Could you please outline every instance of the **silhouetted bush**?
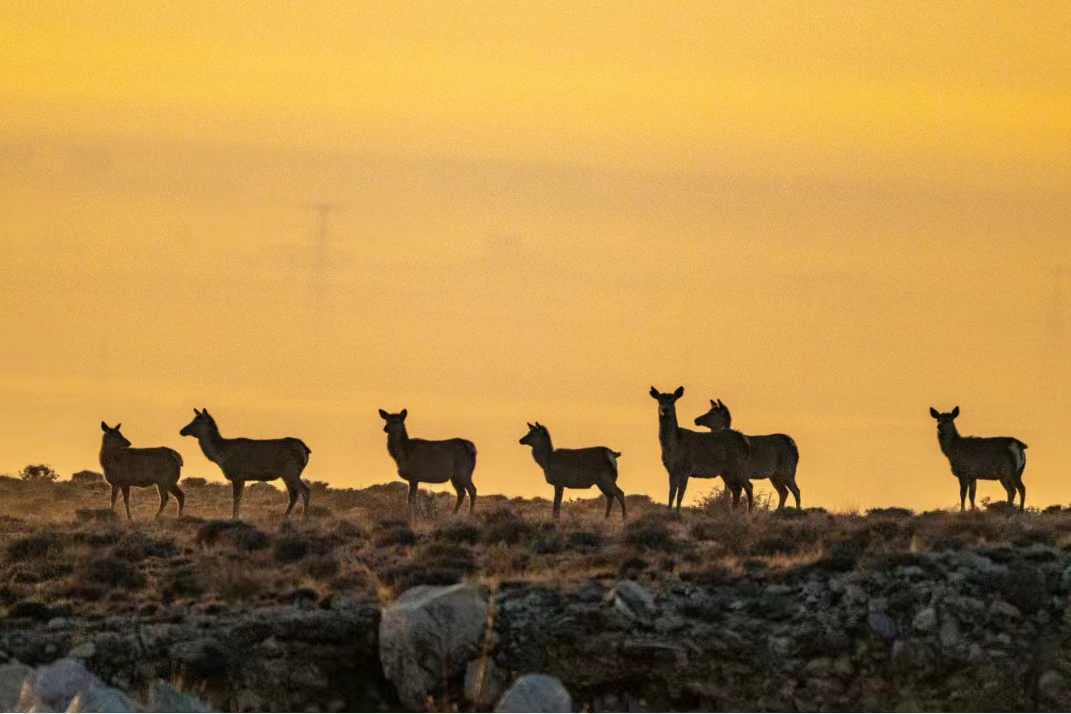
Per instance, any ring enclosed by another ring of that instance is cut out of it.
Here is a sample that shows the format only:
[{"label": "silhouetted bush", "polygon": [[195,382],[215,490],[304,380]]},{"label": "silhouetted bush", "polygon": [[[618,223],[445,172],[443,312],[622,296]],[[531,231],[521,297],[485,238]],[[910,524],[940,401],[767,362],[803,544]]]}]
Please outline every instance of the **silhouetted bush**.
[{"label": "silhouetted bush", "polygon": [[21,470],[19,476],[24,481],[34,483],[50,483],[55,481],[58,477],[57,472],[48,465],[41,464],[35,465],[28,465]]},{"label": "silhouetted bush", "polygon": [[188,477],[181,480],[180,487],[184,489],[197,489],[205,487],[208,483],[206,479],[201,477]]},{"label": "silhouetted bush", "polygon": [[88,484],[99,484],[104,483],[104,475],[98,472],[88,470],[84,470],[79,472],[72,474],[71,479],[72,483],[83,485]]}]

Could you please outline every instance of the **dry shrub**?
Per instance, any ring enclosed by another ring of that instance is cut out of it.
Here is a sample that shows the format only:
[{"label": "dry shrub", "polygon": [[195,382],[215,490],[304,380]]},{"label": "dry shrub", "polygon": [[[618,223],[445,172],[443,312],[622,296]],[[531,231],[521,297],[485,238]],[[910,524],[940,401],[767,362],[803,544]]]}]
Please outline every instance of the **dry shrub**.
[{"label": "dry shrub", "polygon": [[85,582],[114,588],[131,589],[139,588],[147,581],[144,575],[136,565],[124,560],[113,557],[103,557],[88,560],[79,568],[78,578]]},{"label": "dry shrub", "polygon": [[482,522],[481,535],[481,541],[485,544],[505,543],[509,545],[514,545],[528,540],[534,536],[536,530],[534,525],[508,507],[501,507],[481,513],[478,518]]},{"label": "dry shrub", "polygon": [[394,519],[380,521],[377,525],[373,540],[376,547],[384,547],[396,545],[403,546],[415,545],[417,541],[416,535],[407,521]]},{"label": "dry shrub", "polygon": [[[159,589],[161,598],[168,603],[180,598],[196,598],[202,596],[206,589],[202,578],[197,568],[192,564],[186,564],[166,572],[160,580]],[[231,568],[220,568],[219,573],[230,572]]]},{"label": "dry shrub", "polygon": [[252,524],[241,521],[213,520],[206,522],[199,527],[194,537],[194,542],[204,547],[210,547],[219,542],[223,542],[240,551],[251,552],[267,548],[271,543],[271,537]]},{"label": "dry shrub", "polygon": [[180,548],[174,540],[169,538],[161,539],[136,532],[127,536],[114,547],[113,552],[114,557],[133,562],[140,562],[148,558],[169,558],[179,554]]},{"label": "dry shrub", "polygon": [[252,600],[269,590],[269,585],[263,577],[240,568],[222,568],[212,579],[212,590],[227,602],[244,601]]},{"label": "dry shrub", "polygon": [[71,538],[65,533],[49,530],[18,537],[8,543],[6,550],[7,559],[15,562],[45,558],[55,557],[64,551],[71,543]]},{"label": "dry shrub", "polygon": [[431,537],[435,540],[454,543],[465,543],[473,546],[480,540],[481,530],[478,524],[469,518],[464,520],[451,520],[435,529]]},{"label": "dry shrub", "polygon": [[76,510],[76,520],[87,523],[108,522],[114,522],[118,520],[118,515],[115,510],[108,508],[85,508]]},{"label": "dry shrub", "polygon": [[438,542],[432,542],[424,545],[415,552],[411,561],[387,569],[381,576],[382,581],[398,592],[420,585],[451,585],[459,582],[476,570],[475,558],[471,549],[463,545]]},{"label": "dry shrub", "polygon": [[304,572],[313,578],[322,581],[332,578],[338,574],[341,566],[338,558],[331,554],[321,554],[307,559],[303,564]]},{"label": "dry shrub", "polygon": [[624,541],[633,548],[647,550],[671,550],[674,545],[673,533],[668,522],[668,516],[664,514],[647,513],[640,517],[627,523],[624,529]]}]

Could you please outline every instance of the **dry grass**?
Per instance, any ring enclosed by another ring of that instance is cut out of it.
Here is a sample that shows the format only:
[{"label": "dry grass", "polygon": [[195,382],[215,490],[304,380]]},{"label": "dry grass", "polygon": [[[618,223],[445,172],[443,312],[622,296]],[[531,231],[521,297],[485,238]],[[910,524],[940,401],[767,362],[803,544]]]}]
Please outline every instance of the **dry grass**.
[{"label": "dry grass", "polygon": [[822,510],[730,512],[717,492],[677,520],[644,496],[629,497],[630,520],[623,525],[616,514],[606,522],[601,498],[566,503],[559,523],[551,522],[549,500],[482,496],[475,516],[452,516],[453,494],[422,493],[416,520],[406,520],[405,484],[395,483],[362,490],[331,489],[318,484],[310,519],[281,520],[286,494],[265,485],[249,489],[243,504],[244,523],[225,520],[231,505],[227,484],[187,484],[187,517],[177,520],[172,509],[155,521],[156,492],[140,489],[133,500],[134,524],[115,517],[107,508],[108,487],[101,483],[29,482],[0,478],[0,611],[10,616],[46,619],[57,615],[102,612],[151,612],[173,607],[203,610],[238,604],[295,603],[327,604],[335,597],[383,600],[417,584],[447,584],[465,580],[500,583],[531,582],[573,587],[592,578],[638,577],[653,584],[684,580],[713,583],[812,566],[840,570],[909,561],[918,551],[1043,544],[1060,548],[1071,545],[1071,508],[1022,513],[995,508],[966,514],[939,511],[919,515],[900,509],[833,515]]}]

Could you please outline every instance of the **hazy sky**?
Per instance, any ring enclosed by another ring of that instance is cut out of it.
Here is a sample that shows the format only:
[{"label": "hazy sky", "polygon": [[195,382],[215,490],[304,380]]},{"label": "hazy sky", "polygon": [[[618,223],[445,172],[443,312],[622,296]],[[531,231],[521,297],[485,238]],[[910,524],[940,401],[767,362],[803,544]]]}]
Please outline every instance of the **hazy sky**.
[{"label": "hazy sky", "polygon": [[[314,451],[306,477],[354,487],[395,479],[377,409],[408,410],[412,436],[471,438],[480,450],[475,480],[483,492],[550,494],[521,438],[527,420],[545,423],[559,446],[607,445],[623,452],[620,483],[627,493],[668,494],[649,386],[687,389],[678,409],[685,424],[721,397],[744,433],[786,432],[797,438],[804,505],[943,507],[959,497],[927,409],[960,407],[962,433],[1016,436],[1028,443],[1028,504],[1071,503],[1071,368],[1071,6],[1067,3],[516,2],[390,3],[279,2],[175,4],[0,2],[0,296],[0,473],[43,460],[65,473],[96,465],[101,420],[120,422],[135,445],[172,445],[186,456],[186,475],[220,476],[179,431],[197,407],[210,407],[226,436],[300,436]],[[314,202],[338,204],[319,247]],[[692,481],[688,495],[702,495],[713,482]],[[979,494],[999,498],[1003,489],[988,483]]]}]

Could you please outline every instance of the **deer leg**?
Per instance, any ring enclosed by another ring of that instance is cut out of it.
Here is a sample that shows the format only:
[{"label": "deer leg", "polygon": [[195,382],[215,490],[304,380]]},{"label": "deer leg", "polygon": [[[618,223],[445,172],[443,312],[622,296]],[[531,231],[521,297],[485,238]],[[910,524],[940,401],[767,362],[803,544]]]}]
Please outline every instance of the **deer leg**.
[{"label": "deer leg", "polygon": [[477,491],[475,486],[470,480],[465,486],[467,492],[469,496],[469,502],[470,504],[469,511],[470,515],[474,510],[475,505],[477,496]]},{"label": "deer leg", "polygon": [[606,500],[606,508],[605,512],[604,519],[608,519],[611,511],[614,500],[614,493],[608,489],[604,489],[600,488],[600,490],[603,494]]},{"label": "deer leg", "polygon": [[158,518],[165,508],[169,498],[168,490],[166,486],[162,484],[157,484],[160,498],[160,505],[158,510],[154,517],[154,518]]},{"label": "deer leg", "polygon": [[289,498],[289,503],[284,513],[284,519],[289,517],[297,501],[299,493],[297,486],[290,484],[285,484],[286,486]]},{"label": "deer leg", "polygon": [[625,496],[623,492],[620,488],[615,486],[615,494],[621,508],[623,521],[627,519],[627,512],[625,500]]},{"label": "deer leg", "polygon": [[171,486],[170,490],[172,494],[174,494],[178,502],[178,517],[181,518],[183,514],[184,504],[184,493],[176,484]]},{"label": "deer leg", "polygon": [[748,513],[752,512],[753,508],[753,486],[750,481],[750,479],[745,480],[743,488],[747,498],[748,503],[747,508]]},{"label": "deer leg", "polygon": [[309,515],[309,505],[311,494],[311,488],[298,477],[298,483],[297,481],[303,505],[303,519],[307,519]]},{"label": "deer leg", "polygon": [[680,477],[678,484],[676,507],[677,514],[679,515],[681,511],[681,506],[688,482],[689,475],[684,475]]},{"label": "deer leg", "polygon": [[669,510],[672,514],[674,500],[676,499],[677,486],[677,479],[674,474],[670,474],[669,483],[669,499],[668,504]]},{"label": "deer leg", "polygon": [[111,491],[110,508],[114,511],[117,501],[119,493],[119,487],[115,485],[111,485]]},{"label": "deer leg", "polygon": [[777,510],[783,510],[788,494],[788,489],[786,483],[779,478],[771,478],[771,484],[775,489],[779,497],[779,502]]},{"label": "deer leg", "polygon": [[975,503],[975,499],[977,484],[977,480],[971,480],[969,483],[969,497],[971,505],[972,510],[976,509]]},{"label": "deer leg", "polygon": [[1007,502],[1010,504],[1014,504],[1016,490],[1014,485],[1007,481],[1001,481],[1001,485],[1005,488],[1007,497]]},{"label": "deer leg", "polygon": [[793,478],[785,483],[793,495],[795,500],[797,510],[801,510],[801,498],[800,491]]},{"label": "deer leg", "polygon": [[124,503],[125,508],[128,521],[132,521],[132,518],[129,505],[129,500],[130,486],[122,486],[121,489],[123,497]]},{"label": "deer leg", "polygon": [[961,508],[961,512],[965,512],[965,504],[967,496],[968,484],[966,480],[960,479],[960,490]]},{"label": "deer leg", "polygon": [[244,488],[244,481],[240,480],[236,480],[232,482],[232,498],[233,502],[232,509],[232,520],[239,520],[240,503],[241,501]]},{"label": "deer leg", "polygon": [[1020,481],[1016,486],[1020,496],[1020,510],[1025,510],[1025,500],[1026,490],[1025,485]]},{"label": "deer leg", "polygon": [[459,511],[463,503],[465,496],[465,489],[458,479],[454,478],[451,481],[456,493],[457,499],[452,513],[456,515]]},{"label": "deer leg", "polygon": [[410,481],[408,486],[410,486],[407,499],[408,514],[411,519],[414,515],[414,512],[418,489],[418,481]]},{"label": "deer leg", "polygon": [[731,494],[731,509],[735,511],[739,503],[742,490],[742,487],[738,486],[730,486],[729,490]]},{"label": "deer leg", "polygon": [[564,489],[562,486],[555,486],[555,490],[553,507],[552,516],[554,520],[559,519],[561,502],[563,497]]}]

